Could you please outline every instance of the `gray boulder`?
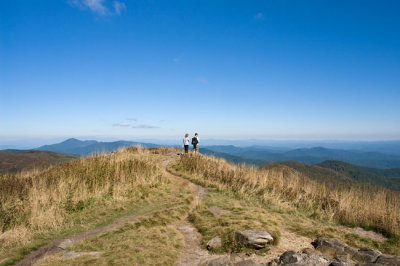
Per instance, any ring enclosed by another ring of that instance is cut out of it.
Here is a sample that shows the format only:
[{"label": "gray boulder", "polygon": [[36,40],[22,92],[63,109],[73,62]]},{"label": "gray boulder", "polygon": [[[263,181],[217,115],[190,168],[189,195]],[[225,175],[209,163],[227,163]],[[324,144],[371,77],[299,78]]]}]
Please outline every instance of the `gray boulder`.
[{"label": "gray boulder", "polygon": [[265,248],[269,243],[270,245],[273,241],[273,237],[267,232],[262,230],[247,230],[243,231],[239,231],[235,232],[235,238],[237,242],[239,245],[254,249],[260,249]]},{"label": "gray boulder", "polygon": [[341,255],[348,254],[352,256],[358,252],[358,250],[352,247],[350,247],[346,244],[334,238],[324,238],[320,237],[311,243],[314,247],[314,248],[322,253],[330,256],[333,257],[337,255]]},{"label": "gray boulder", "polygon": [[376,261],[379,255],[380,257],[381,253],[381,252],[367,248],[360,248],[353,256],[353,258],[359,262],[364,263],[372,263]]},{"label": "gray boulder", "polygon": [[286,251],[281,255],[279,259],[279,263],[285,265],[285,264],[296,263],[302,260],[302,258],[300,254],[294,251]]},{"label": "gray boulder", "polygon": [[296,265],[313,266],[328,266],[330,263],[330,261],[326,258],[323,256],[318,255],[314,254],[306,255],[308,254],[302,254],[302,260]]},{"label": "gray boulder", "polygon": [[326,266],[330,265],[331,262],[326,258],[322,255],[319,255],[315,253],[303,253],[292,251],[287,251],[281,255],[279,259],[280,260],[275,260],[268,263],[269,266],[285,265],[292,266]]},{"label": "gray boulder", "polygon": [[391,265],[400,266],[400,257],[398,256],[382,254],[382,255],[379,256],[375,262],[376,264],[383,265]]},{"label": "gray boulder", "polygon": [[222,244],[221,239],[219,236],[217,236],[208,241],[206,246],[207,248],[207,250],[211,250],[216,249],[220,247],[221,247]]},{"label": "gray boulder", "polygon": [[383,254],[379,251],[368,248],[362,248],[358,249],[351,247],[344,243],[336,239],[332,238],[319,238],[312,242],[312,244],[316,250],[320,251],[320,252],[333,258],[331,265],[333,266],[337,266],[354,265],[356,261],[358,263],[362,263],[362,265],[393,265],[400,266],[400,258],[397,256]]}]

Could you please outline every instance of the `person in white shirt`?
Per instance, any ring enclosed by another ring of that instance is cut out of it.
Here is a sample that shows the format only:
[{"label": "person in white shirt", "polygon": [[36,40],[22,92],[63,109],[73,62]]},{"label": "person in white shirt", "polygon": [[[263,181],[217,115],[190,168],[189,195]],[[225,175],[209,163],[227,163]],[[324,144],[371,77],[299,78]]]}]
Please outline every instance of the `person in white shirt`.
[{"label": "person in white shirt", "polygon": [[198,133],[195,133],[195,135],[192,139],[193,150],[195,154],[199,152],[199,145],[198,145],[200,141],[198,135]]},{"label": "person in white shirt", "polygon": [[188,153],[189,149],[190,139],[189,140],[189,135],[190,134],[186,133],[184,138],[183,141],[182,146],[184,147],[185,153]]}]

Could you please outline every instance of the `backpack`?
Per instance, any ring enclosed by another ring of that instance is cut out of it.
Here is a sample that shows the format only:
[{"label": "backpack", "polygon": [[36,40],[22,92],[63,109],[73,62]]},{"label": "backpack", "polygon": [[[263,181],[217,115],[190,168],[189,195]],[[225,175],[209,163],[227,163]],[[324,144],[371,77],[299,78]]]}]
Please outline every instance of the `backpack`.
[{"label": "backpack", "polygon": [[198,143],[198,139],[195,137],[193,137],[192,140],[192,145],[196,146]]}]

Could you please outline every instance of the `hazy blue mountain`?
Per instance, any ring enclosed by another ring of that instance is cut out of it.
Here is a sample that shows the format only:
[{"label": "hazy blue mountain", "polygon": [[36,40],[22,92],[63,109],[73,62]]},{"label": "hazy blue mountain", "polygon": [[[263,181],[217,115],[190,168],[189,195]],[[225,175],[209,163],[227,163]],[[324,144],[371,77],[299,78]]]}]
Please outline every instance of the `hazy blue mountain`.
[{"label": "hazy blue mountain", "polygon": [[93,140],[82,141],[77,139],[72,138],[57,144],[49,145],[45,145],[38,148],[35,150],[50,151],[62,153],[84,155],[89,155],[95,153],[108,152],[116,150],[120,148],[140,145],[146,148],[157,147],[159,146],[154,144],[148,143],[144,143],[128,141],[103,142],[100,142]]},{"label": "hazy blue mountain", "polygon": [[218,153],[222,153],[245,158],[250,159],[264,160],[269,162],[296,161],[303,163],[314,164],[329,160],[337,160],[346,162],[360,166],[385,169],[396,168],[400,168],[400,155],[376,152],[353,150],[330,149],[323,147],[304,148],[289,150],[282,150],[265,148],[261,146],[243,147],[238,147],[230,145],[221,146],[205,146],[205,148]]},{"label": "hazy blue mountain", "polygon": [[251,147],[258,147],[267,150],[274,151],[272,150],[286,151],[304,148],[323,147],[329,149],[346,150],[350,150],[368,152],[377,152],[391,154],[400,155],[400,141],[341,141],[308,141],[272,140],[224,140],[206,139],[202,138],[202,146],[233,146],[246,148]]}]

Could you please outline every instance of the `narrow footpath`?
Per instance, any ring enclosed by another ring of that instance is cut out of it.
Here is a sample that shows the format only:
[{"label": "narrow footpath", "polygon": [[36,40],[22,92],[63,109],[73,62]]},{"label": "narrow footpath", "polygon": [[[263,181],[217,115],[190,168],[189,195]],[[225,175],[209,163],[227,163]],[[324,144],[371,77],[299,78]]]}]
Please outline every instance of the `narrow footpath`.
[{"label": "narrow footpath", "polygon": [[[180,223],[175,226],[183,234],[185,241],[185,246],[180,258],[177,264],[179,266],[190,266],[203,264],[207,261],[224,257],[221,255],[215,255],[211,254],[206,250],[201,248],[201,235],[193,225],[193,224],[188,221],[188,217],[184,217]],[[189,215],[193,210],[202,200],[208,193],[207,189],[199,185],[193,183],[188,180],[170,173],[166,170],[167,166],[177,155],[173,154],[168,160],[163,161],[163,167],[166,176],[178,182],[184,182],[188,184],[192,192],[194,199],[190,207]]]}]

